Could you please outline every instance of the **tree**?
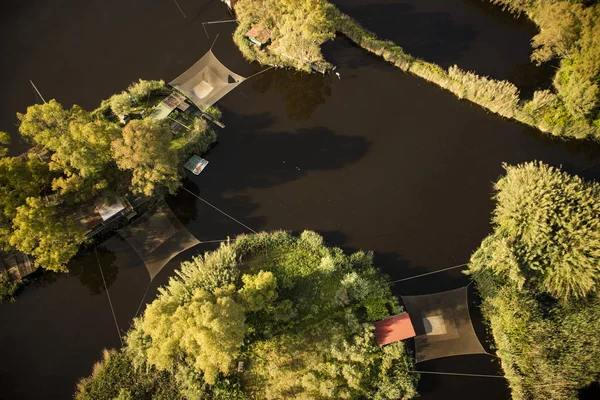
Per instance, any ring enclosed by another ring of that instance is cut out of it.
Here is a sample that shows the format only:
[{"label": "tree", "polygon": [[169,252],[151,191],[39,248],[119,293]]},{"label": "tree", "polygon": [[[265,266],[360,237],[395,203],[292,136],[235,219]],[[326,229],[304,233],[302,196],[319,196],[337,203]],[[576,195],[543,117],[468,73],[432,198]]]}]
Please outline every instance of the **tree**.
[{"label": "tree", "polygon": [[119,351],[105,349],[101,360],[94,365],[91,376],[81,379],[77,385],[77,390],[74,397],[77,400],[111,400],[120,399],[143,400],[153,399],[170,400],[181,400],[181,395],[178,390],[174,379],[170,374],[154,370],[146,371],[134,368],[127,354]]},{"label": "tree", "polygon": [[56,178],[53,183],[53,189],[60,190],[61,194],[74,193],[80,198],[88,198],[108,186],[108,180],[111,174],[109,168],[113,158],[111,144],[120,134],[120,128],[114,123],[102,120],[91,120],[87,114],[71,121],[69,125],[68,133],[63,136],[60,144],[52,155],[50,165],[51,169],[62,172],[63,176]]},{"label": "tree", "polygon": [[165,186],[172,193],[180,184],[176,157],[170,149],[172,134],[166,122],[156,121],[149,117],[142,120],[132,120],[123,128],[122,137],[112,142],[112,148],[117,166],[123,170],[132,170],[132,191],[151,196],[157,185]]},{"label": "tree", "polygon": [[61,104],[53,99],[48,102],[43,104],[38,104],[28,107],[25,114],[17,113],[17,116],[20,121],[19,127],[19,131],[24,137],[29,138],[35,143],[41,145],[45,148],[53,151],[60,146],[61,138],[67,133],[69,121],[71,117],[71,111],[64,110]]},{"label": "tree", "polygon": [[503,239],[503,251],[493,253],[504,255],[488,266],[498,274],[509,274],[514,278],[520,274],[532,285],[560,299],[584,297],[596,288],[600,280],[600,265],[597,261],[600,257],[600,185],[596,183],[587,183],[577,176],[573,176],[542,163],[529,163],[517,166],[504,166],[508,174],[496,183],[498,205],[493,220],[499,236],[494,240]]},{"label": "tree", "polygon": [[4,157],[8,153],[8,149],[4,146],[6,146],[11,143],[10,142],[10,135],[6,132],[0,131],[0,157]]},{"label": "tree", "polygon": [[540,33],[535,36],[532,40],[532,44],[535,50],[532,54],[532,59],[539,63],[547,61],[556,55],[567,59],[573,57],[573,51],[579,39],[582,21],[583,7],[579,4],[572,5],[567,2],[556,2],[540,8],[540,13],[537,18],[537,22],[541,29]]},{"label": "tree", "polygon": [[219,374],[228,374],[234,359],[241,346],[245,334],[244,307],[233,299],[234,288],[231,284],[228,288],[217,289],[212,293],[199,289],[195,290],[189,302],[181,304],[173,297],[162,296],[149,305],[142,319],[136,320],[136,328],[138,332],[128,337],[129,352],[138,353],[145,343],[152,343],[145,350],[147,363],[161,370],[174,370],[181,360],[201,372],[205,381],[210,384],[214,384]]},{"label": "tree", "polygon": [[25,204],[27,198],[39,196],[41,192],[49,187],[50,181],[50,177],[47,165],[34,156],[28,160],[24,157],[6,157],[0,158],[0,248],[9,249],[9,239],[12,232],[12,221],[17,212],[17,208]]},{"label": "tree", "polygon": [[577,399],[578,390],[597,380],[600,369],[600,336],[590,333],[600,331],[600,298],[598,291],[600,280],[600,267],[597,262],[600,254],[600,184],[585,181],[542,163],[527,163],[516,166],[506,166],[506,175],[497,182],[497,205],[493,215],[494,229],[471,258],[469,272],[482,299],[482,312],[489,324],[514,400]]},{"label": "tree", "polygon": [[130,111],[132,106],[131,97],[127,92],[123,91],[119,94],[115,94],[109,99],[109,103],[113,113],[119,116],[126,116]]},{"label": "tree", "polygon": [[249,311],[260,311],[273,302],[277,297],[277,280],[271,272],[260,271],[257,275],[243,275],[242,280],[244,284],[242,288],[239,292],[240,297],[243,303]]},{"label": "tree", "polygon": [[252,23],[259,23],[271,32],[273,50],[285,58],[290,58],[304,63],[308,63],[322,59],[320,45],[327,40],[334,38],[335,34],[332,22],[327,18],[325,10],[327,4],[325,0],[262,0],[258,1],[242,0],[236,4],[236,13],[241,21]]},{"label": "tree", "polygon": [[83,229],[77,222],[69,218],[59,218],[57,206],[52,205],[42,198],[28,197],[25,204],[17,208],[16,214],[12,222],[14,230],[9,240],[10,245],[21,251],[34,257],[36,265],[46,269],[58,272],[65,272],[67,262],[77,253],[80,244],[84,242],[85,236]]},{"label": "tree", "polygon": [[138,103],[144,102],[148,100],[149,96],[154,92],[159,91],[165,88],[165,82],[161,80],[151,80],[149,81],[140,79],[138,82],[136,82],[129,86],[128,91],[132,98]]}]

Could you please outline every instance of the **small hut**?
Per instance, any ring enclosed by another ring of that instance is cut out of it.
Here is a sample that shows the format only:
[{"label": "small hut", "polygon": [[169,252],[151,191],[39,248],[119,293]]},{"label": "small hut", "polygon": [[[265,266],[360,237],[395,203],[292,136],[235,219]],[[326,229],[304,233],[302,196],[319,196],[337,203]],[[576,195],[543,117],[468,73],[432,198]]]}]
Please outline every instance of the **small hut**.
[{"label": "small hut", "polygon": [[271,36],[268,30],[261,25],[260,24],[256,24],[246,33],[246,37],[254,44],[262,48],[268,44],[271,40]]},{"label": "small hut", "polygon": [[375,323],[375,335],[377,344],[381,346],[417,336],[408,313],[405,312],[376,322]]}]

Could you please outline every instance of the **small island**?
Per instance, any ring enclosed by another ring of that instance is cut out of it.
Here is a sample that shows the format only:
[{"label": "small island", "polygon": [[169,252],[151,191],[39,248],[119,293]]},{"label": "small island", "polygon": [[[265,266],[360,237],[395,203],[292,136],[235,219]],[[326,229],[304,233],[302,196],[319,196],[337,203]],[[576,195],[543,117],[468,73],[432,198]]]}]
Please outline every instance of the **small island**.
[{"label": "small island", "polygon": [[80,382],[75,399],[80,400],[148,398],[182,399],[368,399],[381,400],[415,398],[418,374],[413,373],[413,360],[404,343],[399,341],[380,347],[376,343],[373,322],[397,313],[401,310],[385,278],[373,265],[372,255],[361,251],[347,256],[340,249],[327,247],[319,234],[306,230],[299,237],[280,231],[240,236],[216,250],[183,263],[168,285],[160,289],[160,295],[147,308],[143,316],[135,320],[134,327],[127,335],[127,345],[120,351],[105,351],[104,359],[94,367],[92,375]]}]

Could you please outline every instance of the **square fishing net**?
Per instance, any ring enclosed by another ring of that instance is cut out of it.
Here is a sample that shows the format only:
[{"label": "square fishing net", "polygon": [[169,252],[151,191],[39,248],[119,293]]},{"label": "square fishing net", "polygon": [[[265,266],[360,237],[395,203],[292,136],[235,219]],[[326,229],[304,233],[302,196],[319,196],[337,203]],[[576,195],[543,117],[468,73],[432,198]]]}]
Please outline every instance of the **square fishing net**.
[{"label": "square fishing net", "polygon": [[415,341],[416,363],[432,359],[458,355],[475,354],[485,354],[486,352],[475,333],[469,313],[467,295],[467,286],[453,290],[426,295],[410,296],[400,296],[409,314],[416,333]]},{"label": "square fishing net", "polygon": [[144,215],[140,218],[119,231],[122,237],[133,247],[144,263],[150,275],[152,280],[168,262],[179,253],[190,248],[199,243],[199,242],[181,223],[173,213],[167,204],[163,201],[155,210]]},{"label": "square fishing net", "polygon": [[245,78],[231,71],[220,62],[210,50],[191,67],[168,84],[186,95],[200,110],[204,111],[240,84]]}]

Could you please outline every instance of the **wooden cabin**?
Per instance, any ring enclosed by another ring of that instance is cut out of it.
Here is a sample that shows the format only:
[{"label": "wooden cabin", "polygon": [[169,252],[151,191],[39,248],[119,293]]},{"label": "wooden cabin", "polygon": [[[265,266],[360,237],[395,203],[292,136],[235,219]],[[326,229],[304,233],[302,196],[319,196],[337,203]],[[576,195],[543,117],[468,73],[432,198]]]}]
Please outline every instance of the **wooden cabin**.
[{"label": "wooden cabin", "polygon": [[268,30],[266,29],[260,24],[256,24],[246,33],[246,37],[254,44],[261,48],[269,44],[271,40],[271,36]]}]

